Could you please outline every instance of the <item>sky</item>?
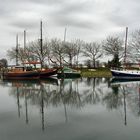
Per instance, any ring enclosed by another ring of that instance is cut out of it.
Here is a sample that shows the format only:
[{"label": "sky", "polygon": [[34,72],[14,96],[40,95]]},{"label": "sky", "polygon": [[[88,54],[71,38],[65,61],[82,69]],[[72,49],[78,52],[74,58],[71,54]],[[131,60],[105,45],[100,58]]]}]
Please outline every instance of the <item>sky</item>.
[{"label": "sky", "polygon": [[111,35],[120,35],[125,36],[125,31],[126,25],[129,29],[129,32],[139,28],[140,24],[140,15],[139,17],[140,9],[140,0],[0,0],[0,25],[1,23],[0,30],[0,59],[6,56],[6,51],[11,48],[16,46],[16,35],[19,34],[19,45],[22,46],[23,44],[23,31],[26,30],[27,34],[27,42],[29,42],[38,39],[40,36],[40,22],[42,19],[43,25],[43,38],[55,38],[64,39],[64,33],[65,27],[67,30],[66,40],[70,41],[76,39],[80,39],[89,42],[96,41],[100,41]]}]

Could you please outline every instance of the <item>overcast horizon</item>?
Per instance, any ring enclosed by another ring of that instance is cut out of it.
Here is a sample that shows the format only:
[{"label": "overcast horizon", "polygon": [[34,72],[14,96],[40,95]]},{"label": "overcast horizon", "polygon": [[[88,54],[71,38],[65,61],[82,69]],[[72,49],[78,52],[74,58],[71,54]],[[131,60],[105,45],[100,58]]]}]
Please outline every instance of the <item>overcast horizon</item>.
[{"label": "overcast horizon", "polygon": [[129,29],[129,32],[139,28],[139,22],[140,18],[138,15],[140,12],[140,0],[123,0],[125,1],[117,0],[79,0],[26,0],[22,1],[16,0],[7,0],[3,1],[1,0],[0,7],[0,20],[1,24],[0,29],[0,38],[1,36],[0,43],[1,47],[0,48],[0,58],[4,57],[6,53],[7,49],[13,48],[16,44],[16,34],[20,35],[19,36],[19,43],[22,47],[23,41],[23,31],[26,30],[27,32],[27,42],[32,41],[39,38],[40,32],[40,21],[43,20],[43,37],[51,39],[52,38],[57,38],[64,39],[64,31],[67,27],[67,37],[66,39],[70,41],[74,39],[79,39],[90,42],[93,41],[100,41],[110,35],[118,34],[122,34],[122,38],[125,33],[125,29],[126,25]]}]

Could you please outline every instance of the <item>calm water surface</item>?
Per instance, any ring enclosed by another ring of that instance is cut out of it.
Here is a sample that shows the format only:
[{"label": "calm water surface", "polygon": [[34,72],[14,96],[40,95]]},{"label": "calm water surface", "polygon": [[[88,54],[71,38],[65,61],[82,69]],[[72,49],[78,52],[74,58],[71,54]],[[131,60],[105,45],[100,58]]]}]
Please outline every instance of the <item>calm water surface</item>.
[{"label": "calm water surface", "polygon": [[52,79],[37,81],[0,81],[0,140],[112,140],[110,139],[117,140],[139,140],[140,134],[140,81],[124,82],[114,82],[109,79],[101,78],[84,78],[82,79],[74,79],[56,80]]}]

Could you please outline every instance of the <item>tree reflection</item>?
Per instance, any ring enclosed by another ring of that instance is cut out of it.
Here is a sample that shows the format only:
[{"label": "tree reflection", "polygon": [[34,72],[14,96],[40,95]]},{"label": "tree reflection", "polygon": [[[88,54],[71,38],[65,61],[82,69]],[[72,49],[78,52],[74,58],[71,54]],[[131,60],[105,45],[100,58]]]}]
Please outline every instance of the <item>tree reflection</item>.
[{"label": "tree reflection", "polygon": [[132,87],[125,86],[120,84],[118,85],[110,85],[109,83],[109,79],[103,78],[82,78],[80,79],[61,79],[59,80],[55,79],[50,79],[35,81],[5,81],[4,86],[9,85],[10,89],[10,95],[14,96],[17,100],[18,114],[19,118],[21,116],[20,111],[22,106],[24,106],[25,118],[26,124],[30,123],[29,122],[29,118],[30,118],[28,113],[29,111],[28,106],[35,106],[40,110],[42,129],[44,132],[45,126],[44,122],[45,122],[46,117],[45,112],[46,112],[48,107],[51,106],[54,108],[56,108],[60,106],[63,106],[64,110],[65,122],[68,122],[69,112],[68,113],[68,108],[75,108],[80,110],[82,108],[88,104],[93,105],[99,104],[104,105],[107,109],[119,111],[120,109],[123,110],[125,125],[127,124],[126,119],[127,108],[125,107],[129,107],[132,110],[133,114],[139,115],[140,113],[140,94],[137,94],[136,90],[139,87],[135,86],[135,91],[134,88],[132,93]]},{"label": "tree reflection", "polygon": [[[131,109],[129,110],[133,112],[133,115],[138,116],[139,116],[140,108],[140,90],[139,90],[140,88],[139,81],[132,81],[128,80],[130,81],[124,81],[123,83],[123,81],[116,84],[114,85],[119,89],[115,89],[115,92],[117,92],[122,95],[124,95],[120,98],[122,98],[124,113],[124,124],[127,125],[127,109]],[[113,85],[112,88],[114,87]]]},{"label": "tree reflection", "polygon": [[113,86],[112,89],[112,91],[108,92],[106,95],[103,99],[104,100],[102,100],[105,105],[106,103],[106,106],[107,108],[112,110],[113,109],[119,109],[117,108],[123,105],[122,98],[122,94],[119,94],[119,87],[117,86]]},{"label": "tree reflection", "polygon": [[42,122],[42,129],[43,131],[45,127],[44,124],[44,107],[46,111],[46,108],[51,105],[52,105],[55,107],[59,106],[63,103],[64,107],[66,122],[68,121],[67,116],[67,111],[66,106],[77,107],[79,107],[78,108],[82,106],[79,93],[78,92],[78,82],[73,84],[73,80],[69,79],[70,80],[60,80],[60,84],[54,84],[54,80],[52,83],[52,81],[48,83],[48,81],[27,81],[4,81],[11,84],[10,96],[11,95],[17,97],[18,114],[20,117],[20,100],[24,100],[25,106],[25,111],[26,121],[27,125],[29,123],[28,112],[28,104],[35,105],[39,107],[40,109],[41,118]]},{"label": "tree reflection", "polygon": [[98,91],[96,87],[98,85],[99,85],[98,81],[99,83],[99,79],[97,78],[87,78],[87,82],[90,87],[91,88],[87,91],[86,95],[87,94],[85,97],[84,101],[85,103],[94,104],[98,103],[100,100],[99,92]]},{"label": "tree reflection", "polygon": [[127,96],[128,107],[132,112],[135,116],[139,117],[140,115],[140,84],[139,83],[135,83],[135,86],[134,84],[130,87],[126,88],[128,89],[127,92],[128,95]]}]

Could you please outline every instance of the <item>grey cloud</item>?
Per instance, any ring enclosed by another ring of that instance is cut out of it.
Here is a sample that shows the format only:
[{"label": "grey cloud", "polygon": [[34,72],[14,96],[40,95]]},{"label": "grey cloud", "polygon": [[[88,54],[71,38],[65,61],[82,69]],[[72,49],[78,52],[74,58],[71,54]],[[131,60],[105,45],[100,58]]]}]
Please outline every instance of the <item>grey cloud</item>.
[{"label": "grey cloud", "polygon": [[[36,28],[38,24],[37,21],[13,21],[12,23],[11,21],[11,25],[17,27],[17,28],[30,29]],[[38,22],[39,22],[39,21],[38,20]]]},{"label": "grey cloud", "polygon": [[66,4],[65,2],[65,5],[61,5],[61,7],[60,11],[57,11],[62,14],[63,12],[63,14],[72,13],[90,12],[94,7],[92,6],[94,6],[90,1],[88,4],[88,0],[87,2],[83,2],[79,3],[81,2],[77,3],[68,3]]},{"label": "grey cloud", "polygon": [[[103,36],[103,34],[107,34],[108,31],[111,27],[111,31],[117,27],[128,26],[132,27],[134,26],[138,26],[140,18],[139,19],[140,7],[139,9],[140,1],[138,0],[124,0],[126,1],[118,0],[117,1],[111,0],[104,0],[99,1],[95,0],[43,0],[23,0],[25,1],[17,0],[0,0],[0,20],[2,24],[1,28],[5,27],[7,34],[13,33],[20,31],[24,29],[34,30],[38,30],[39,26],[39,19],[46,19],[49,25],[47,27],[52,33],[55,28],[57,30],[63,27],[74,27],[73,34],[78,36],[77,30],[84,31],[88,34],[89,31],[91,36]],[[26,17],[26,14],[28,14],[28,11],[31,12],[31,19],[30,16]],[[25,15],[20,15],[25,13]],[[33,14],[35,16],[32,16],[32,12]]]},{"label": "grey cloud", "polygon": [[[52,5],[54,4],[57,5],[55,4],[60,4],[65,3],[66,0],[30,0],[29,1],[37,3],[48,4]],[[27,1],[28,1],[28,0],[27,0]]]},{"label": "grey cloud", "polygon": [[139,19],[140,21],[139,15],[140,11],[139,4],[140,6],[140,1],[138,0],[127,0],[127,4],[126,1],[124,1],[118,0],[116,5],[113,7],[112,8],[109,15],[107,15],[108,20],[109,20],[117,26],[131,26],[135,23],[138,23]]},{"label": "grey cloud", "polygon": [[63,27],[67,26],[71,26],[81,28],[88,28],[89,29],[93,27],[93,23],[89,21],[85,21],[79,20],[72,18],[70,19],[66,18],[68,19],[64,18],[66,19],[61,19],[57,20],[57,24],[61,25],[59,26],[65,26]]},{"label": "grey cloud", "polygon": [[137,11],[136,9],[137,12],[133,11],[131,12],[127,12],[125,13],[124,11],[120,11],[120,13],[118,10],[118,12],[111,15],[110,14],[109,20],[113,22],[111,23],[114,23],[114,25],[119,26],[132,26],[136,23],[139,24],[140,16],[139,18],[138,13],[140,13],[140,10]]},{"label": "grey cloud", "polygon": [[[80,4],[80,2],[76,4],[74,3],[66,3],[62,5],[59,6],[61,7],[58,7],[51,12],[50,15],[52,18],[55,24],[58,24],[60,26],[68,26],[66,25],[78,27],[91,28],[93,23],[92,24],[92,20],[93,19],[89,18],[84,19],[85,14],[86,16],[90,15],[90,11],[91,11],[93,7],[92,7],[91,3],[86,2],[85,4],[85,2],[81,2]],[[81,16],[83,15],[84,13],[84,16]]]}]

